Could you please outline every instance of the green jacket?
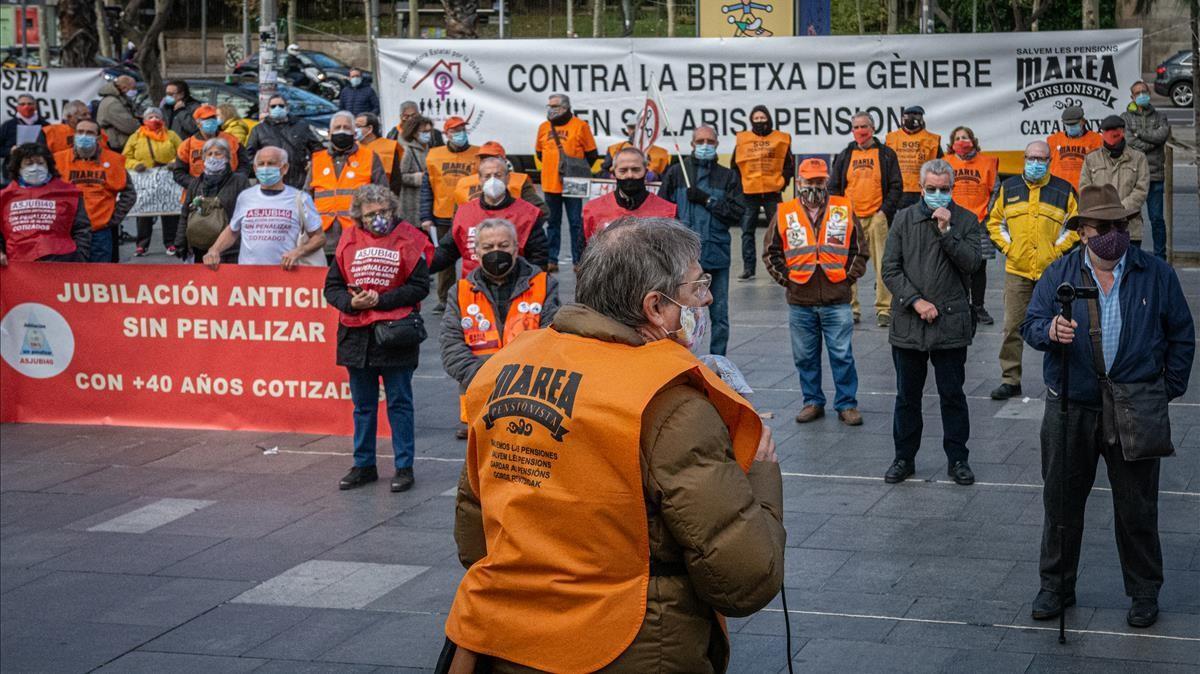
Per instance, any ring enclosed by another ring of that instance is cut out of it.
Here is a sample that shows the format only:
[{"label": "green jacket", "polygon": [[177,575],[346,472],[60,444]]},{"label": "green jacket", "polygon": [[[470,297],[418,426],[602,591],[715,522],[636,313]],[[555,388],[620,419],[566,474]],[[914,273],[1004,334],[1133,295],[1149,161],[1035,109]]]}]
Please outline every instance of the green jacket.
[{"label": "green jacket", "polygon": [[1142,110],[1132,102],[1128,109],[1121,115],[1126,124],[1126,138],[1129,145],[1145,154],[1149,167],[1151,181],[1164,181],[1165,146],[1171,137],[1171,129],[1165,116],[1151,105]]}]

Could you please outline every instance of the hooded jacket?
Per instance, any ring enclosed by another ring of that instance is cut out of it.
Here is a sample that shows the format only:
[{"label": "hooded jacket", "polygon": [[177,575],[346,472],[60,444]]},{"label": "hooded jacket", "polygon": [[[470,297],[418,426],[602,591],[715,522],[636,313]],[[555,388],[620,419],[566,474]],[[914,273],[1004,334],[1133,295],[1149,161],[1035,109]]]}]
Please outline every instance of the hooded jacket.
[{"label": "hooded jacket", "polygon": [[110,148],[118,152],[122,152],[129,138],[141,125],[140,121],[134,112],[133,103],[127,96],[121,94],[114,82],[106,82],[99,90],[100,99],[96,114],[96,121],[109,140]]},{"label": "hooded jacket", "polygon": [[[603,670],[610,673],[675,672],[723,672],[728,668],[729,645],[713,611],[729,616],[746,616],[766,606],[782,586],[784,542],[782,478],[778,464],[755,461],[746,474],[734,460],[729,432],[709,399],[682,376],[651,399],[643,414],[640,447],[643,496],[647,505],[650,557],[652,562],[682,566],[683,574],[650,576],[644,622],[630,646]],[[564,305],[555,318],[553,329],[585,338],[638,346],[646,340],[635,330],[579,304]],[[481,507],[463,471],[458,487],[454,533],[461,563],[468,568],[486,554]],[[506,662],[493,662],[496,674],[532,671]],[[583,635],[562,635],[566,638],[587,638]]]}]

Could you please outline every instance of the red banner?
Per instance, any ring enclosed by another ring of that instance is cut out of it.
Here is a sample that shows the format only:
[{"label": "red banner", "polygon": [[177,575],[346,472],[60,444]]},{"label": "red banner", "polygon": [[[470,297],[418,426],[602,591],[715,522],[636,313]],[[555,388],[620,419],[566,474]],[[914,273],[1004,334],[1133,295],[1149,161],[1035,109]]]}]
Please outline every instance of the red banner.
[{"label": "red banner", "polygon": [[[303,268],[289,272],[274,267],[223,265],[217,273],[198,265],[167,266],[52,263],[14,263],[0,270],[0,421],[256,430],[349,435],[352,430],[351,406],[346,369],[334,365],[338,311],[326,304],[323,295],[325,269]],[[387,433],[385,414],[380,414],[380,433]]]}]

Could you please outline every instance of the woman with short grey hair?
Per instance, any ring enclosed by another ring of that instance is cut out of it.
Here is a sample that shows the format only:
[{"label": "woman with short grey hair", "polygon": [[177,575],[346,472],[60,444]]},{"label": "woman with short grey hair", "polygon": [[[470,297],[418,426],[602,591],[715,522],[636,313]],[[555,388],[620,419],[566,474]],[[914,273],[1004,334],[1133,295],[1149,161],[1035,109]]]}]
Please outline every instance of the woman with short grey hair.
[{"label": "woman with short grey hair", "polygon": [[[187,176],[180,219],[172,247],[181,260],[192,258],[195,263],[203,263],[206,254],[233,217],[239,195],[250,186],[249,179],[242,173],[233,171],[231,167],[232,150],[225,138],[213,137],[202,144],[203,171],[198,177]],[[230,264],[237,263],[240,252],[239,244],[235,243],[220,254],[220,262]]]}]

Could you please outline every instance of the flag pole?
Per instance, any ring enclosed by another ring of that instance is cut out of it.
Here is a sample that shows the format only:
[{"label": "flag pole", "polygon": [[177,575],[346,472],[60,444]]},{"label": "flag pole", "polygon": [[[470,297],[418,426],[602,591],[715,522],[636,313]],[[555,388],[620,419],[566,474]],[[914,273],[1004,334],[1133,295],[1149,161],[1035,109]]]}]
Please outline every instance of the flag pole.
[{"label": "flag pole", "polygon": [[[653,73],[651,73],[651,90],[657,102],[663,117],[664,126],[670,131],[671,127],[667,110]],[[686,187],[690,189],[691,185],[690,179],[678,143],[678,136],[672,135],[673,142],[676,156],[679,161]]]}]

